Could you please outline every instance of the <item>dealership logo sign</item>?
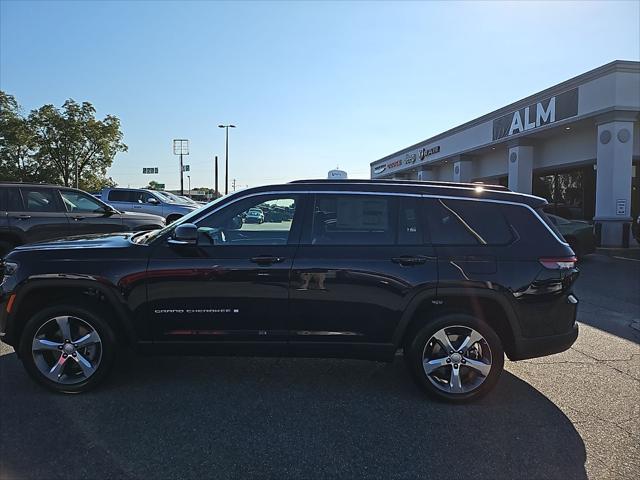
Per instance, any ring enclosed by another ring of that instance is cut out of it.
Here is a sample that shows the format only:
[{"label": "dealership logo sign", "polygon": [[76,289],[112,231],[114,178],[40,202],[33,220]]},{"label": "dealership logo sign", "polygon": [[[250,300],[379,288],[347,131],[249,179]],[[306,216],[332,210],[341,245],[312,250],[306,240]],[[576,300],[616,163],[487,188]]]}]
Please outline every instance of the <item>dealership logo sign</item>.
[{"label": "dealership logo sign", "polygon": [[493,141],[528,131],[577,115],[578,105],[578,89],[574,89],[553,97],[547,98],[521,109],[498,118],[493,121]]},{"label": "dealership logo sign", "polygon": [[406,154],[404,162],[407,165],[413,164],[415,163],[417,159],[417,155],[414,153],[410,154]]},{"label": "dealership logo sign", "polygon": [[386,164],[375,166],[373,172],[376,175],[378,175],[382,173],[386,170],[387,166]]},{"label": "dealership logo sign", "polygon": [[427,157],[435,154],[440,152],[440,145],[429,148],[422,148],[419,152],[419,156],[421,161],[425,159]]}]

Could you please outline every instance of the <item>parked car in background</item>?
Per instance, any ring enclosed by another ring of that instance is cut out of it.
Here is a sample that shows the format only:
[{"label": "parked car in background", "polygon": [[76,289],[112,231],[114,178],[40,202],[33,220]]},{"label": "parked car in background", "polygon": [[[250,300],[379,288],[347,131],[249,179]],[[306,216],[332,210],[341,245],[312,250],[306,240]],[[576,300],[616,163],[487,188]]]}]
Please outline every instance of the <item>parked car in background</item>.
[{"label": "parked car in background", "polygon": [[191,212],[199,207],[178,202],[173,200],[169,197],[157,191],[145,189],[113,188],[105,188],[100,193],[102,201],[106,202],[119,210],[130,212],[142,212],[157,215],[165,218],[167,223],[171,223],[182,216]]},{"label": "parked car in background", "polygon": [[106,204],[88,193],[73,188],[39,184],[13,183],[2,183],[0,187],[0,257],[4,255],[17,246],[28,243],[55,239],[79,235],[160,229],[166,225],[163,217],[141,213],[129,213],[121,212]]},{"label": "parked car in background", "polygon": [[256,223],[260,224],[265,221],[265,217],[263,211],[259,208],[252,208],[247,211],[244,221],[247,223]]},{"label": "parked car in background", "polygon": [[639,244],[640,242],[640,215],[638,215],[638,216],[633,223],[632,227],[632,231],[635,239]]},{"label": "parked car in background", "polygon": [[555,215],[547,213],[547,216],[570,245],[578,258],[581,258],[588,254],[595,252],[596,246],[595,236],[592,223],[582,220],[571,220]]}]

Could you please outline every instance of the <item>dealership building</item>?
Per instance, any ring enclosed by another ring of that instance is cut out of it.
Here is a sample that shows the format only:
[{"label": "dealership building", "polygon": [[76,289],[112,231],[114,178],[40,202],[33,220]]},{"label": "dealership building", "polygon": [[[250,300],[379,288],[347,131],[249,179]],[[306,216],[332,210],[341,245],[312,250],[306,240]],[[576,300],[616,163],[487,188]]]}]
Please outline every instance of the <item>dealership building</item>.
[{"label": "dealership building", "polygon": [[508,186],[511,190],[541,196],[551,203],[551,209],[560,216],[593,221],[598,242],[603,246],[627,246],[635,243],[630,232],[631,223],[640,213],[640,62],[614,61],[375,161],[371,163],[371,177],[375,179],[403,179],[493,183]]}]

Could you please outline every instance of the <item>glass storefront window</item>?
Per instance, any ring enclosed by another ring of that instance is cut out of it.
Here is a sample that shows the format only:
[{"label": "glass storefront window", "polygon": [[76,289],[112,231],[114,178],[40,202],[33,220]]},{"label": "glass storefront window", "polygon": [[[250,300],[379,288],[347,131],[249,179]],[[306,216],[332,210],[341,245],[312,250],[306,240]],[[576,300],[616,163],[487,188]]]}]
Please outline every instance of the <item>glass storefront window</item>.
[{"label": "glass storefront window", "polygon": [[545,210],[558,216],[570,219],[577,219],[592,220],[595,212],[595,173],[592,165],[574,169],[547,173],[540,175],[534,174],[533,183],[533,194],[547,199],[550,205]]}]

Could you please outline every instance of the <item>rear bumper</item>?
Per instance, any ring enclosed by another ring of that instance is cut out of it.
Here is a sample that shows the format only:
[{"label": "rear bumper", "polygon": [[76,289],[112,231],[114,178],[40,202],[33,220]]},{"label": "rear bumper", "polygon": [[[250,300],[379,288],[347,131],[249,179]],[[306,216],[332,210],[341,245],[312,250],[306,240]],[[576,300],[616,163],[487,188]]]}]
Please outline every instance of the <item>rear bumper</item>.
[{"label": "rear bumper", "polygon": [[514,349],[509,356],[509,360],[521,360],[549,355],[562,352],[570,348],[574,343],[578,337],[579,329],[578,324],[574,323],[570,331],[565,333],[556,335],[532,338],[524,338],[516,339]]}]

